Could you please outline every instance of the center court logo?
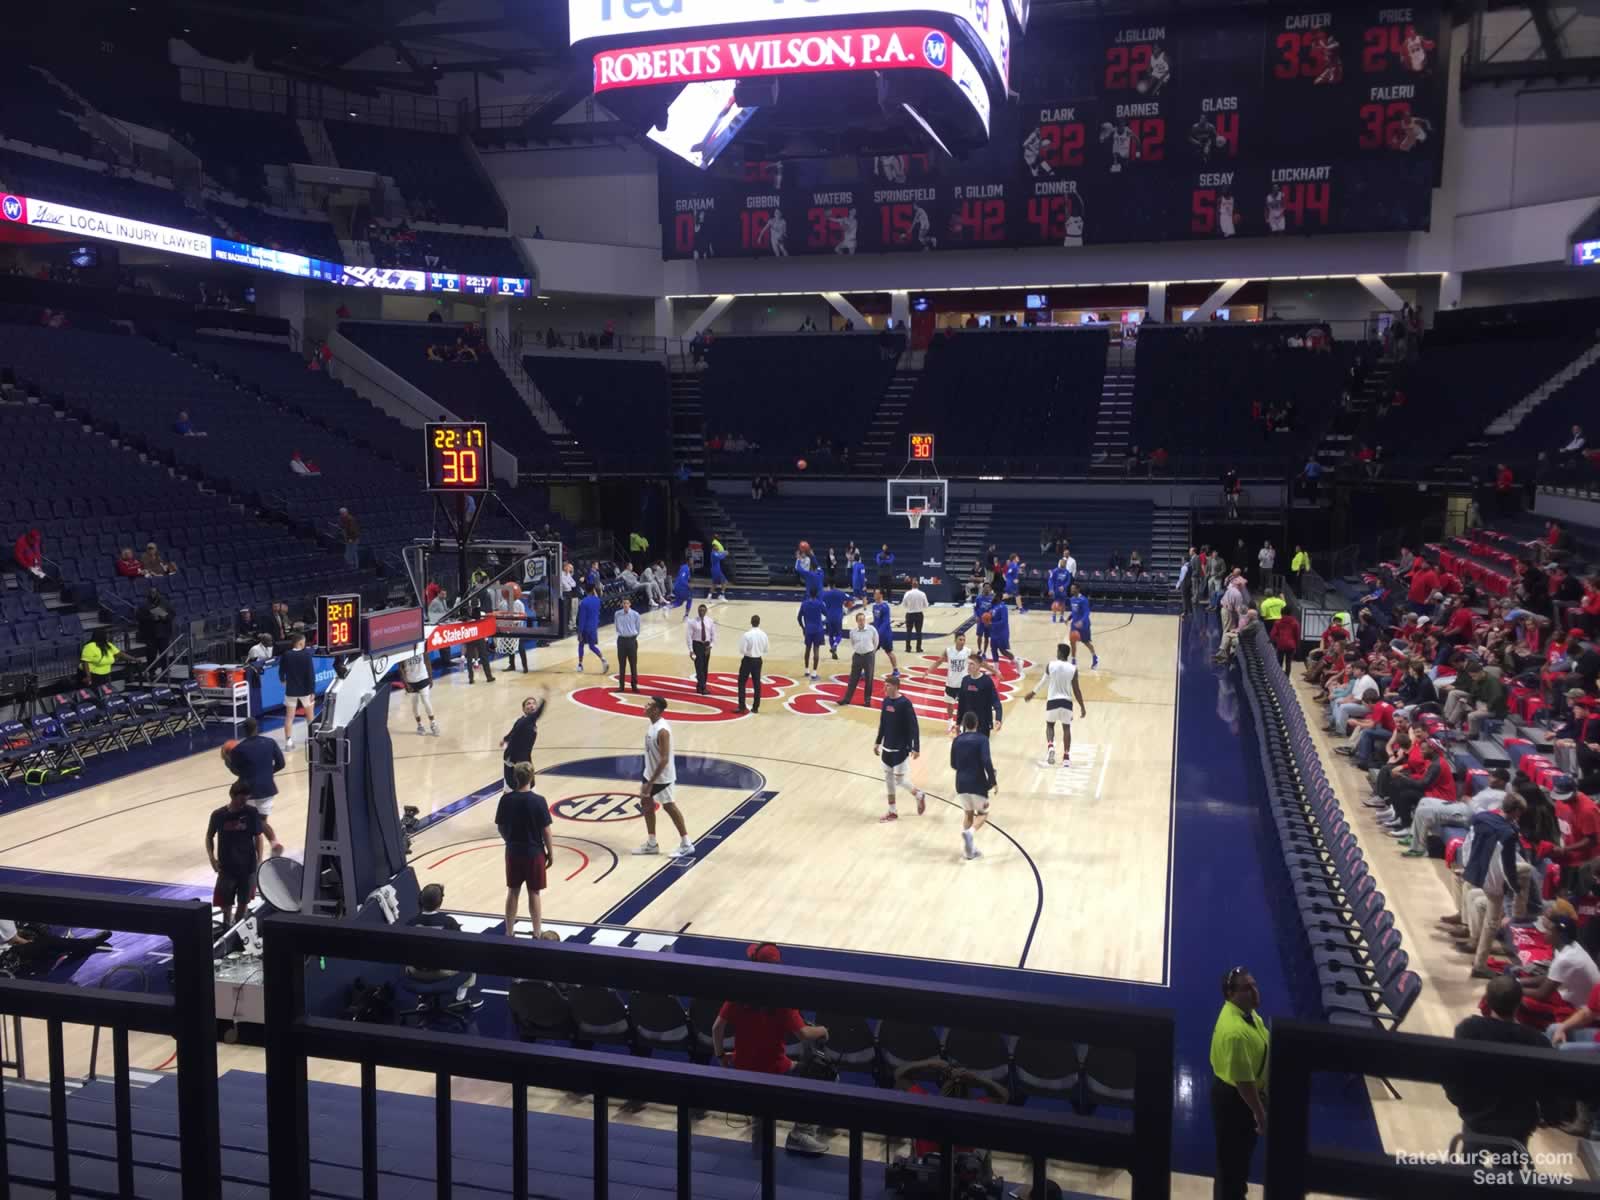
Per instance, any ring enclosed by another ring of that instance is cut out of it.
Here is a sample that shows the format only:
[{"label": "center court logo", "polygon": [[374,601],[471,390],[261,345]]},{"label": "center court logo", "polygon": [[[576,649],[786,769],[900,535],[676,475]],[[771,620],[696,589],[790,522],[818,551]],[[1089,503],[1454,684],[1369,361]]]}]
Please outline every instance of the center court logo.
[{"label": "center court logo", "polygon": [[[740,719],[736,673],[711,672],[708,676],[708,694],[697,694],[694,679],[686,677],[645,674],[639,675],[639,692],[616,693],[612,684],[581,688],[571,693],[571,699],[579,704],[608,714],[643,717],[645,704],[651,695],[660,695],[669,702],[667,720],[689,722],[722,722]],[[760,695],[763,702],[776,702],[795,679],[770,673],[763,676]]]},{"label": "center court logo", "polygon": [[[920,719],[943,721],[946,709],[946,672],[941,658],[929,655],[915,660],[902,653],[901,694],[910,699]],[[848,683],[848,673],[841,673],[811,684],[811,690],[792,697],[785,703],[788,710],[800,715],[825,715],[837,708],[842,700]],[[994,675],[997,692],[1003,704],[1016,693],[1023,673],[1033,663],[1022,659],[1014,661],[1002,659]],[[883,671],[874,679],[873,702],[881,701],[883,690]],[[859,688],[851,703],[859,703]],[[880,660],[880,666],[887,666],[886,660]]]},{"label": "center court logo", "polygon": [[640,819],[643,815],[639,796],[632,792],[603,792],[583,794],[561,799],[550,807],[556,817],[567,820],[594,823],[607,823]]},{"label": "center court logo", "polygon": [[0,211],[6,220],[16,222],[24,220],[24,204],[20,197],[13,195],[5,195],[0,202]]}]

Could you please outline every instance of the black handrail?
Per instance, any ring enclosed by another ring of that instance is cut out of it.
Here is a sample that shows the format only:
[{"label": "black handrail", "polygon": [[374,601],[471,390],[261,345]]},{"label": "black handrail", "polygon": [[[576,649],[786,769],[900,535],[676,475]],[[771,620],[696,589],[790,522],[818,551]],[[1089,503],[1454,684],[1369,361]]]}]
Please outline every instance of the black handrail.
[{"label": "black handrail", "polygon": [[[752,1114],[763,1121],[763,1197],[773,1196],[774,1118],[810,1121],[850,1131],[851,1196],[861,1195],[862,1131],[929,1138],[946,1146],[974,1144],[1033,1157],[1039,1195],[1049,1157],[1129,1170],[1134,1200],[1164,1200],[1170,1193],[1174,1034],[1170,1013],[1069,1005],[1047,997],[967,987],[885,981],[879,977],[786,967],[781,972],[756,964],[592,946],[473,937],[421,928],[386,928],[275,914],[263,923],[270,1183],[276,1200],[300,1200],[308,1195],[310,1157],[305,1063],[309,1056],[361,1063],[364,1113],[376,1065],[434,1073],[439,1083],[436,1122],[440,1145],[439,1195],[448,1196],[448,1082],[452,1075],[510,1083],[515,1095],[531,1085],[594,1093],[596,1196],[606,1194],[606,1099],[618,1097],[677,1106],[680,1155],[688,1148],[689,1109],[713,1108]],[[305,962],[312,955],[676,995],[709,994],[758,1006],[798,1007],[862,1013],[915,1013],[919,1022],[1118,1048],[1134,1055],[1136,1100],[1132,1122],[1037,1113],[843,1084],[825,1083],[458,1034],[363,1025],[311,1016],[305,1011]],[[525,1161],[526,1122],[513,1126],[513,1161]],[[679,1195],[687,1198],[689,1175],[679,1158]],[[513,1196],[525,1195],[526,1174],[513,1181]]]},{"label": "black handrail", "polygon": [[[205,902],[117,897],[113,903],[103,895],[63,890],[0,885],[0,911],[8,920],[74,927],[100,927],[109,920],[118,930],[167,938],[172,945],[173,995],[156,996],[0,977],[0,1013],[46,1021],[55,1191],[63,1200],[72,1194],[63,1047],[63,1023],[110,1026],[113,1031],[117,1174],[132,1195],[132,1131],[128,1087],[127,1031],[134,1030],[171,1036],[176,1040],[181,1182],[183,1200],[212,1200],[221,1195],[214,982],[211,947],[211,909]],[[10,1177],[5,1142],[0,1136],[0,1182]]]},{"label": "black handrail", "polygon": [[[1470,1082],[1505,1092],[1535,1096],[1562,1089],[1581,1096],[1595,1085],[1596,1069],[1584,1056],[1507,1045],[1281,1019],[1273,1022],[1265,1191],[1274,1200],[1302,1200],[1309,1193],[1357,1196],[1405,1196],[1409,1200],[1456,1200],[1474,1190],[1473,1163],[1411,1163],[1397,1156],[1317,1147],[1310,1142],[1311,1079],[1317,1071],[1439,1083]],[[1600,1194],[1600,1187],[1546,1183],[1530,1180],[1484,1188],[1498,1197],[1537,1198]]]}]

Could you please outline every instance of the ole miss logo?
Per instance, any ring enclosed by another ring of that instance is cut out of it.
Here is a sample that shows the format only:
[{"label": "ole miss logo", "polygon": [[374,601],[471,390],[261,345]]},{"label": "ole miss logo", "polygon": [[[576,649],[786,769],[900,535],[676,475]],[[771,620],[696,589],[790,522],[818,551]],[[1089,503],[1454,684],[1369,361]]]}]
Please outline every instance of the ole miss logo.
[{"label": "ole miss logo", "polygon": [[582,794],[561,799],[551,806],[552,813],[558,818],[576,821],[601,823],[636,820],[642,817],[641,801],[637,793],[628,790]]},{"label": "ole miss logo", "polygon": [[[943,720],[946,712],[946,672],[942,659],[934,655],[913,660],[901,653],[901,694],[911,700],[920,719]],[[848,685],[848,671],[813,683],[810,690],[790,698],[785,705],[789,711],[802,715],[825,715],[839,706]],[[1002,659],[997,667],[991,668],[998,695],[1003,704],[1015,694],[1024,671],[1033,664],[1026,660]],[[872,700],[875,708],[882,702],[884,671],[880,670],[874,681]],[[859,703],[861,692],[859,686],[851,701],[853,706]],[[887,659],[880,655],[878,667],[887,668]]]},{"label": "ole miss logo", "polygon": [[[689,722],[719,722],[739,719],[737,695],[737,673],[711,672],[708,676],[708,695],[697,694],[694,678],[648,674],[639,675],[639,692],[618,693],[612,690],[613,684],[581,688],[570,694],[573,702],[610,714],[643,717],[645,704],[652,695],[659,695],[668,701],[667,720]],[[796,681],[789,677],[767,673],[762,678],[760,697],[763,702],[775,701]],[[753,700],[747,683],[746,704]]]},{"label": "ole miss logo", "polygon": [[13,195],[5,195],[0,201],[0,210],[3,214],[5,219],[14,222],[22,221],[24,217],[24,203],[20,197]]}]

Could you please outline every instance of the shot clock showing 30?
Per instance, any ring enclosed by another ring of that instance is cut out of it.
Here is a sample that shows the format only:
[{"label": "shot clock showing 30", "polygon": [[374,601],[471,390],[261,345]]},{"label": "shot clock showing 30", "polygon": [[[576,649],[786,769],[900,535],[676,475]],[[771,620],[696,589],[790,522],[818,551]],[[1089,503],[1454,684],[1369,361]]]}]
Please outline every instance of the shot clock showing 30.
[{"label": "shot clock showing 30", "polygon": [[330,654],[339,654],[356,650],[360,648],[361,602],[358,594],[319,597],[317,605],[317,649]]},{"label": "shot clock showing 30", "polygon": [[425,438],[428,490],[436,492],[480,492],[487,489],[490,476],[490,444],[485,423],[427,423],[425,427]]}]

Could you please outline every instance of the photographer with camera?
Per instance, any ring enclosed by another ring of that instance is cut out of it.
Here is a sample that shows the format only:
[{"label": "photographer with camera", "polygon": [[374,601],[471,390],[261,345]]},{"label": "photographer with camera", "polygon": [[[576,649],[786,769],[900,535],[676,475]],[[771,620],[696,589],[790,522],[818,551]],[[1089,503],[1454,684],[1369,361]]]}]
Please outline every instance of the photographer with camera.
[{"label": "photographer with camera", "polygon": [[[717,1062],[737,1069],[784,1075],[798,1068],[805,1077],[832,1079],[838,1077],[825,1062],[811,1055],[802,1065],[789,1058],[784,1047],[789,1036],[796,1035],[805,1043],[821,1042],[829,1036],[826,1027],[807,1024],[797,1009],[761,1008],[731,1001],[723,1003],[710,1031]],[[828,1149],[814,1125],[794,1124],[784,1144],[789,1153],[821,1157]],[[781,964],[780,948],[771,943],[755,943],[747,948],[747,957],[751,962]],[[760,1149],[760,1123],[753,1124],[756,1149]],[[731,1051],[725,1048],[729,1033],[735,1042]]]},{"label": "photographer with camera", "polygon": [[[982,1104],[1007,1104],[1009,1091],[997,1081],[938,1057],[903,1063],[895,1072],[895,1087],[908,1092],[971,1101]],[[886,1171],[886,1186],[902,1197],[942,1196],[943,1167],[938,1141],[916,1139],[909,1158],[897,1158]],[[989,1151],[961,1145],[954,1147],[955,1196],[960,1200],[971,1200],[1000,1195]]]}]

